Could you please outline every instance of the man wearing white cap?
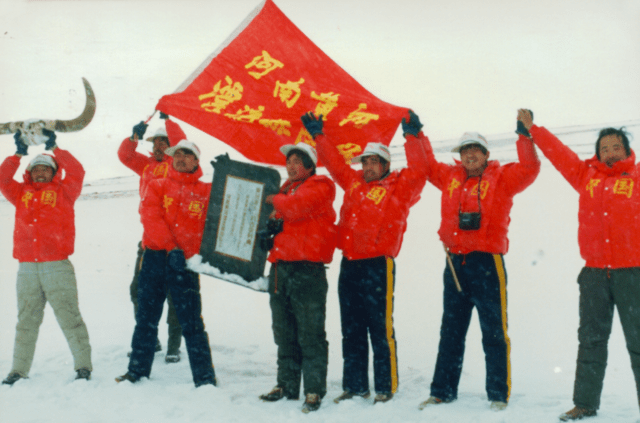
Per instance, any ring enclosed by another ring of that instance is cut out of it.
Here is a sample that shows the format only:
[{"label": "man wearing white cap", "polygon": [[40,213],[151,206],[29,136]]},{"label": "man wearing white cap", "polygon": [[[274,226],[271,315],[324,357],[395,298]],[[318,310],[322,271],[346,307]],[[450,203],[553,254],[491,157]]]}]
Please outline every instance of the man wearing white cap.
[{"label": "man wearing white cap", "polygon": [[395,332],[393,326],[393,296],[395,281],[395,258],[400,250],[410,208],[417,202],[427,179],[426,165],[419,140],[409,140],[405,145],[408,168],[390,172],[391,155],[388,148],[380,143],[370,141],[361,155],[353,158],[352,162],[362,162],[362,170],[357,171],[349,166],[346,160],[322,133],[323,120],[309,113],[302,117],[302,122],[315,141],[320,159],[336,182],[345,192],[338,228],[338,246],[343,252],[338,288],[341,316],[343,360],[343,393],[333,401],[338,402],[356,397],[368,398],[370,394],[368,376],[369,336],[373,353],[374,380],[376,395],[373,403],[390,401],[397,389],[398,383],[398,371]]},{"label": "man wearing white cap", "polygon": [[144,192],[140,208],[141,219],[144,230],[142,244],[144,250],[138,288],[138,309],[132,343],[132,350],[127,373],[116,378],[117,382],[128,381],[134,383],[143,377],[149,377],[153,361],[159,322],[167,292],[171,293],[186,344],[193,380],[196,387],[216,384],[208,336],[205,330],[201,312],[202,307],[199,289],[199,275],[187,269],[186,260],[199,252],[209,200],[211,184],[200,181],[203,172],[199,166],[200,151],[196,145],[185,138],[175,145],[165,150],[165,154],[173,157],[172,166],[168,170],[167,177],[150,181]]},{"label": "man wearing white cap", "polygon": [[77,287],[74,269],[68,258],[74,251],[75,237],[74,204],[81,192],[85,172],[81,164],[67,151],[56,147],[54,131],[42,130],[49,138],[46,144],[48,150],[52,150],[55,156],[40,154],[29,163],[22,183],[16,182],[13,178],[20,165],[21,157],[27,154],[27,147],[21,139],[20,132],[15,135],[18,152],[4,160],[0,168],[0,192],[16,207],[13,256],[19,261],[17,283],[18,313],[12,370],[2,383],[12,385],[20,379],[27,378],[31,367],[40,326],[43,320],[45,305],[49,303],[66,338],[73,356],[76,379],[90,379],[92,370],[91,351],[87,329],[79,310]]},{"label": "man wearing white cap", "polygon": [[[165,121],[165,128],[161,127],[150,137],[145,140],[153,143],[151,156],[144,155],[136,151],[138,140],[142,138],[148,126],[143,121],[134,126],[132,135],[123,140],[118,150],[118,157],[123,164],[140,176],[140,186],[139,190],[141,199],[146,187],[151,180],[159,178],[165,178],[171,165],[171,156],[165,154],[165,150],[170,147],[172,139],[176,142],[187,137],[178,125],[178,124],[168,119],[168,115],[160,114]],[[167,296],[168,311],[167,315],[168,335],[167,353],[164,360],[168,363],[174,363],[180,361],[180,349],[182,334],[170,293]],[[137,313],[138,305],[138,280],[143,250],[140,241],[134,268],[134,275],[130,287],[130,296],[134,309],[134,318]],[[160,351],[162,347],[159,338],[156,343],[156,351]]]},{"label": "man wearing white cap", "polygon": [[303,377],[305,399],[302,412],[317,411],[326,392],[326,383],[328,360],[328,344],[325,331],[326,301],[328,287],[325,265],[332,261],[336,240],[334,201],[335,197],[335,185],[330,178],[316,174],[317,155],[313,147],[305,143],[294,145],[284,145],[279,149],[285,155],[288,178],[277,195],[270,195],[264,200],[275,208],[269,222],[278,222],[282,229],[274,236],[268,259],[271,264],[269,275],[269,290],[272,315],[274,339],[278,347],[277,374],[277,384],[272,391],[259,397],[264,401],[276,401],[284,398],[296,400],[299,396],[300,384]]},{"label": "man wearing white cap", "polygon": [[439,350],[431,388],[431,395],[419,408],[450,402],[456,400],[463,359],[465,339],[474,306],[478,312],[486,360],[486,391],[493,410],[503,410],[507,405],[511,391],[510,342],[507,332],[507,318],[506,273],[503,256],[508,250],[507,234],[513,197],[532,183],[540,171],[540,163],[532,141],[521,134],[516,144],[519,162],[501,165],[496,161],[489,161],[489,147],[486,138],[476,132],[465,132],[452,152],[460,153],[460,160],[453,165],[437,162],[428,139],[420,130],[421,126],[418,116],[410,111],[410,122],[403,121],[404,136],[408,139],[418,139],[422,141],[429,168],[429,181],[441,191],[441,225],[438,233],[447,251],[447,263],[444,274],[444,301]]}]

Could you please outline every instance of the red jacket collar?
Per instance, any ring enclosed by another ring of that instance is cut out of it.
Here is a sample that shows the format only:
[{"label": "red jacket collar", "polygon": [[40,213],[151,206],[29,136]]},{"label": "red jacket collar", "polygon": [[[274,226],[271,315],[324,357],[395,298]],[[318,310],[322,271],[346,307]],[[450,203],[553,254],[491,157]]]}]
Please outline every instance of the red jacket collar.
[{"label": "red jacket collar", "polygon": [[636,159],[635,158],[635,154],[633,150],[631,150],[631,154],[627,158],[616,163],[610,168],[604,163],[599,160],[595,154],[591,159],[586,160],[586,164],[595,168],[600,172],[605,174],[608,176],[620,175],[626,172],[628,173],[632,171],[635,166]]}]

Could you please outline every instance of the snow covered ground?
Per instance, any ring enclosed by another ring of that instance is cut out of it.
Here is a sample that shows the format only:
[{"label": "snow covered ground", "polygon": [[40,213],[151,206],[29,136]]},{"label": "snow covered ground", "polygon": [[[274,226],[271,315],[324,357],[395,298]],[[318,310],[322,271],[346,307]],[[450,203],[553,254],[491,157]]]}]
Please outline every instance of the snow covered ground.
[{"label": "snow covered ground", "polygon": [[[442,308],[442,273],[446,262],[438,237],[440,192],[428,183],[418,204],[412,209],[402,251],[398,257],[394,315],[398,346],[400,388],[392,402],[373,406],[371,400],[357,400],[336,405],[331,400],[341,393],[342,364],[337,282],[340,255],[337,251],[328,273],[330,287],[326,325],[330,346],[328,393],[319,411],[305,416],[300,410],[303,401],[260,402],[257,397],[275,386],[276,350],[272,336],[268,295],[205,276],[201,278],[204,320],[209,334],[219,387],[194,388],[183,345],[183,362],[165,365],[163,352],[157,354],[151,378],[134,385],[127,383],[116,384],[114,378],[126,371],[134,321],[129,291],[137,245],[143,231],[138,216],[137,180],[134,176],[87,182],[81,200],[76,203],[76,252],[71,258],[77,273],[81,309],[90,334],[94,367],[91,381],[74,381],[72,357],[50,307],[46,310],[29,379],[0,388],[0,421],[5,422],[246,422],[418,422],[555,422],[559,414],[573,407],[571,401],[577,349],[578,305],[577,275],[582,266],[577,243],[577,195],[544,157],[542,170],[534,185],[515,198],[510,231],[510,251],[505,257],[508,275],[509,333],[512,343],[512,398],[504,412],[490,412],[484,388],[484,357],[476,314],[470,328],[458,401],[419,412],[417,405],[427,398],[436,357]],[[609,357],[601,408],[593,422],[633,422],[640,417],[633,378],[620,324],[616,317],[609,345]],[[12,257],[13,206],[0,200],[0,377],[10,371],[16,319],[15,280],[18,264]],[[585,157],[591,156],[596,134],[585,132],[561,137]],[[512,141],[492,150],[503,163],[516,159]],[[450,161],[452,156],[434,142],[439,160]],[[162,318],[159,337],[166,346],[166,323]],[[638,151],[638,121],[635,125],[636,141],[631,143]]]}]

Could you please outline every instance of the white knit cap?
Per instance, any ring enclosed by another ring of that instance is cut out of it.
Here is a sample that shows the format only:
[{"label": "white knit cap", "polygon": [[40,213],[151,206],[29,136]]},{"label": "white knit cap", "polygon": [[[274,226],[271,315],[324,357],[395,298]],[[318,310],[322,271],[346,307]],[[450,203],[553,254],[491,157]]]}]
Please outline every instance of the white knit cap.
[{"label": "white knit cap", "polygon": [[464,146],[472,144],[477,144],[483,147],[488,151],[488,143],[485,137],[481,135],[477,132],[465,132],[460,139],[457,146],[450,151],[458,153]]},{"label": "white knit cap", "polygon": [[191,151],[196,157],[198,160],[200,157],[200,151],[196,144],[183,138],[179,143],[172,147],[166,149],[164,153],[166,155],[173,156],[176,151],[180,149],[185,149]]},{"label": "white knit cap", "polygon": [[371,142],[367,144],[363,153],[353,158],[351,161],[353,163],[361,162],[363,158],[368,156],[377,155],[389,162],[391,161],[391,155],[388,147],[381,143]]},{"label": "white knit cap", "polygon": [[162,127],[159,127],[153,135],[147,138],[146,137],[146,141],[150,141],[153,142],[155,138],[162,137],[167,138],[168,140],[168,135],[166,129]]},{"label": "white knit cap", "polygon": [[297,150],[302,152],[309,156],[312,161],[314,165],[317,165],[317,154],[315,148],[308,144],[303,142],[300,143],[284,145],[280,147],[280,150],[285,157],[293,150]]},{"label": "white knit cap", "polygon": [[29,173],[35,165],[45,165],[51,167],[55,172],[57,169],[57,164],[52,156],[44,154],[40,154],[34,158],[29,164],[26,169]]}]

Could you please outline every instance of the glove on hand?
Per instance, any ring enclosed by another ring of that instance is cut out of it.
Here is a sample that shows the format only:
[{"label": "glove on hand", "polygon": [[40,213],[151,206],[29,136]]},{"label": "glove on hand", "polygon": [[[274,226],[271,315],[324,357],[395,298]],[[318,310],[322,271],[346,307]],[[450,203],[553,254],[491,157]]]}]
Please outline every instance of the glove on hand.
[{"label": "glove on hand", "polygon": [[301,120],[306,129],[313,138],[318,135],[323,135],[322,128],[323,130],[323,123],[322,119],[323,115],[320,115],[317,119],[311,111],[301,117]]},{"label": "glove on hand", "polygon": [[[515,131],[515,133],[522,135],[526,137],[530,138],[531,136],[529,132],[524,125],[522,121],[518,120],[517,123],[517,128]],[[527,109],[527,110],[531,115],[531,119],[533,122],[533,113],[532,111]]]},{"label": "glove on hand", "polygon": [[413,136],[417,136],[423,126],[420,121],[418,116],[411,110],[409,110],[409,114],[410,120],[408,123],[404,117],[402,120],[403,136],[409,134]]},{"label": "glove on hand", "polygon": [[145,133],[148,126],[148,125],[141,121],[141,122],[133,127],[133,130],[131,138],[133,139],[135,135],[137,135],[139,140],[143,138]]},{"label": "glove on hand", "polygon": [[169,117],[170,116],[164,113],[165,112],[160,112],[160,116],[159,114],[160,119],[168,119]]},{"label": "glove on hand", "polygon": [[51,150],[58,146],[56,144],[56,139],[57,137],[54,131],[53,131],[46,129],[42,129],[43,136],[44,135],[48,137],[48,139],[45,143],[45,149],[47,150]]},{"label": "glove on hand", "polygon": [[28,147],[22,140],[21,137],[21,131],[19,130],[14,134],[14,138],[17,149],[16,154],[23,155],[23,156],[27,155]]},{"label": "glove on hand", "polygon": [[168,265],[173,269],[178,272],[184,272],[186,269],[186,260],[184,255],[184,251],[179,249],[173,249],[168,254]]}]

